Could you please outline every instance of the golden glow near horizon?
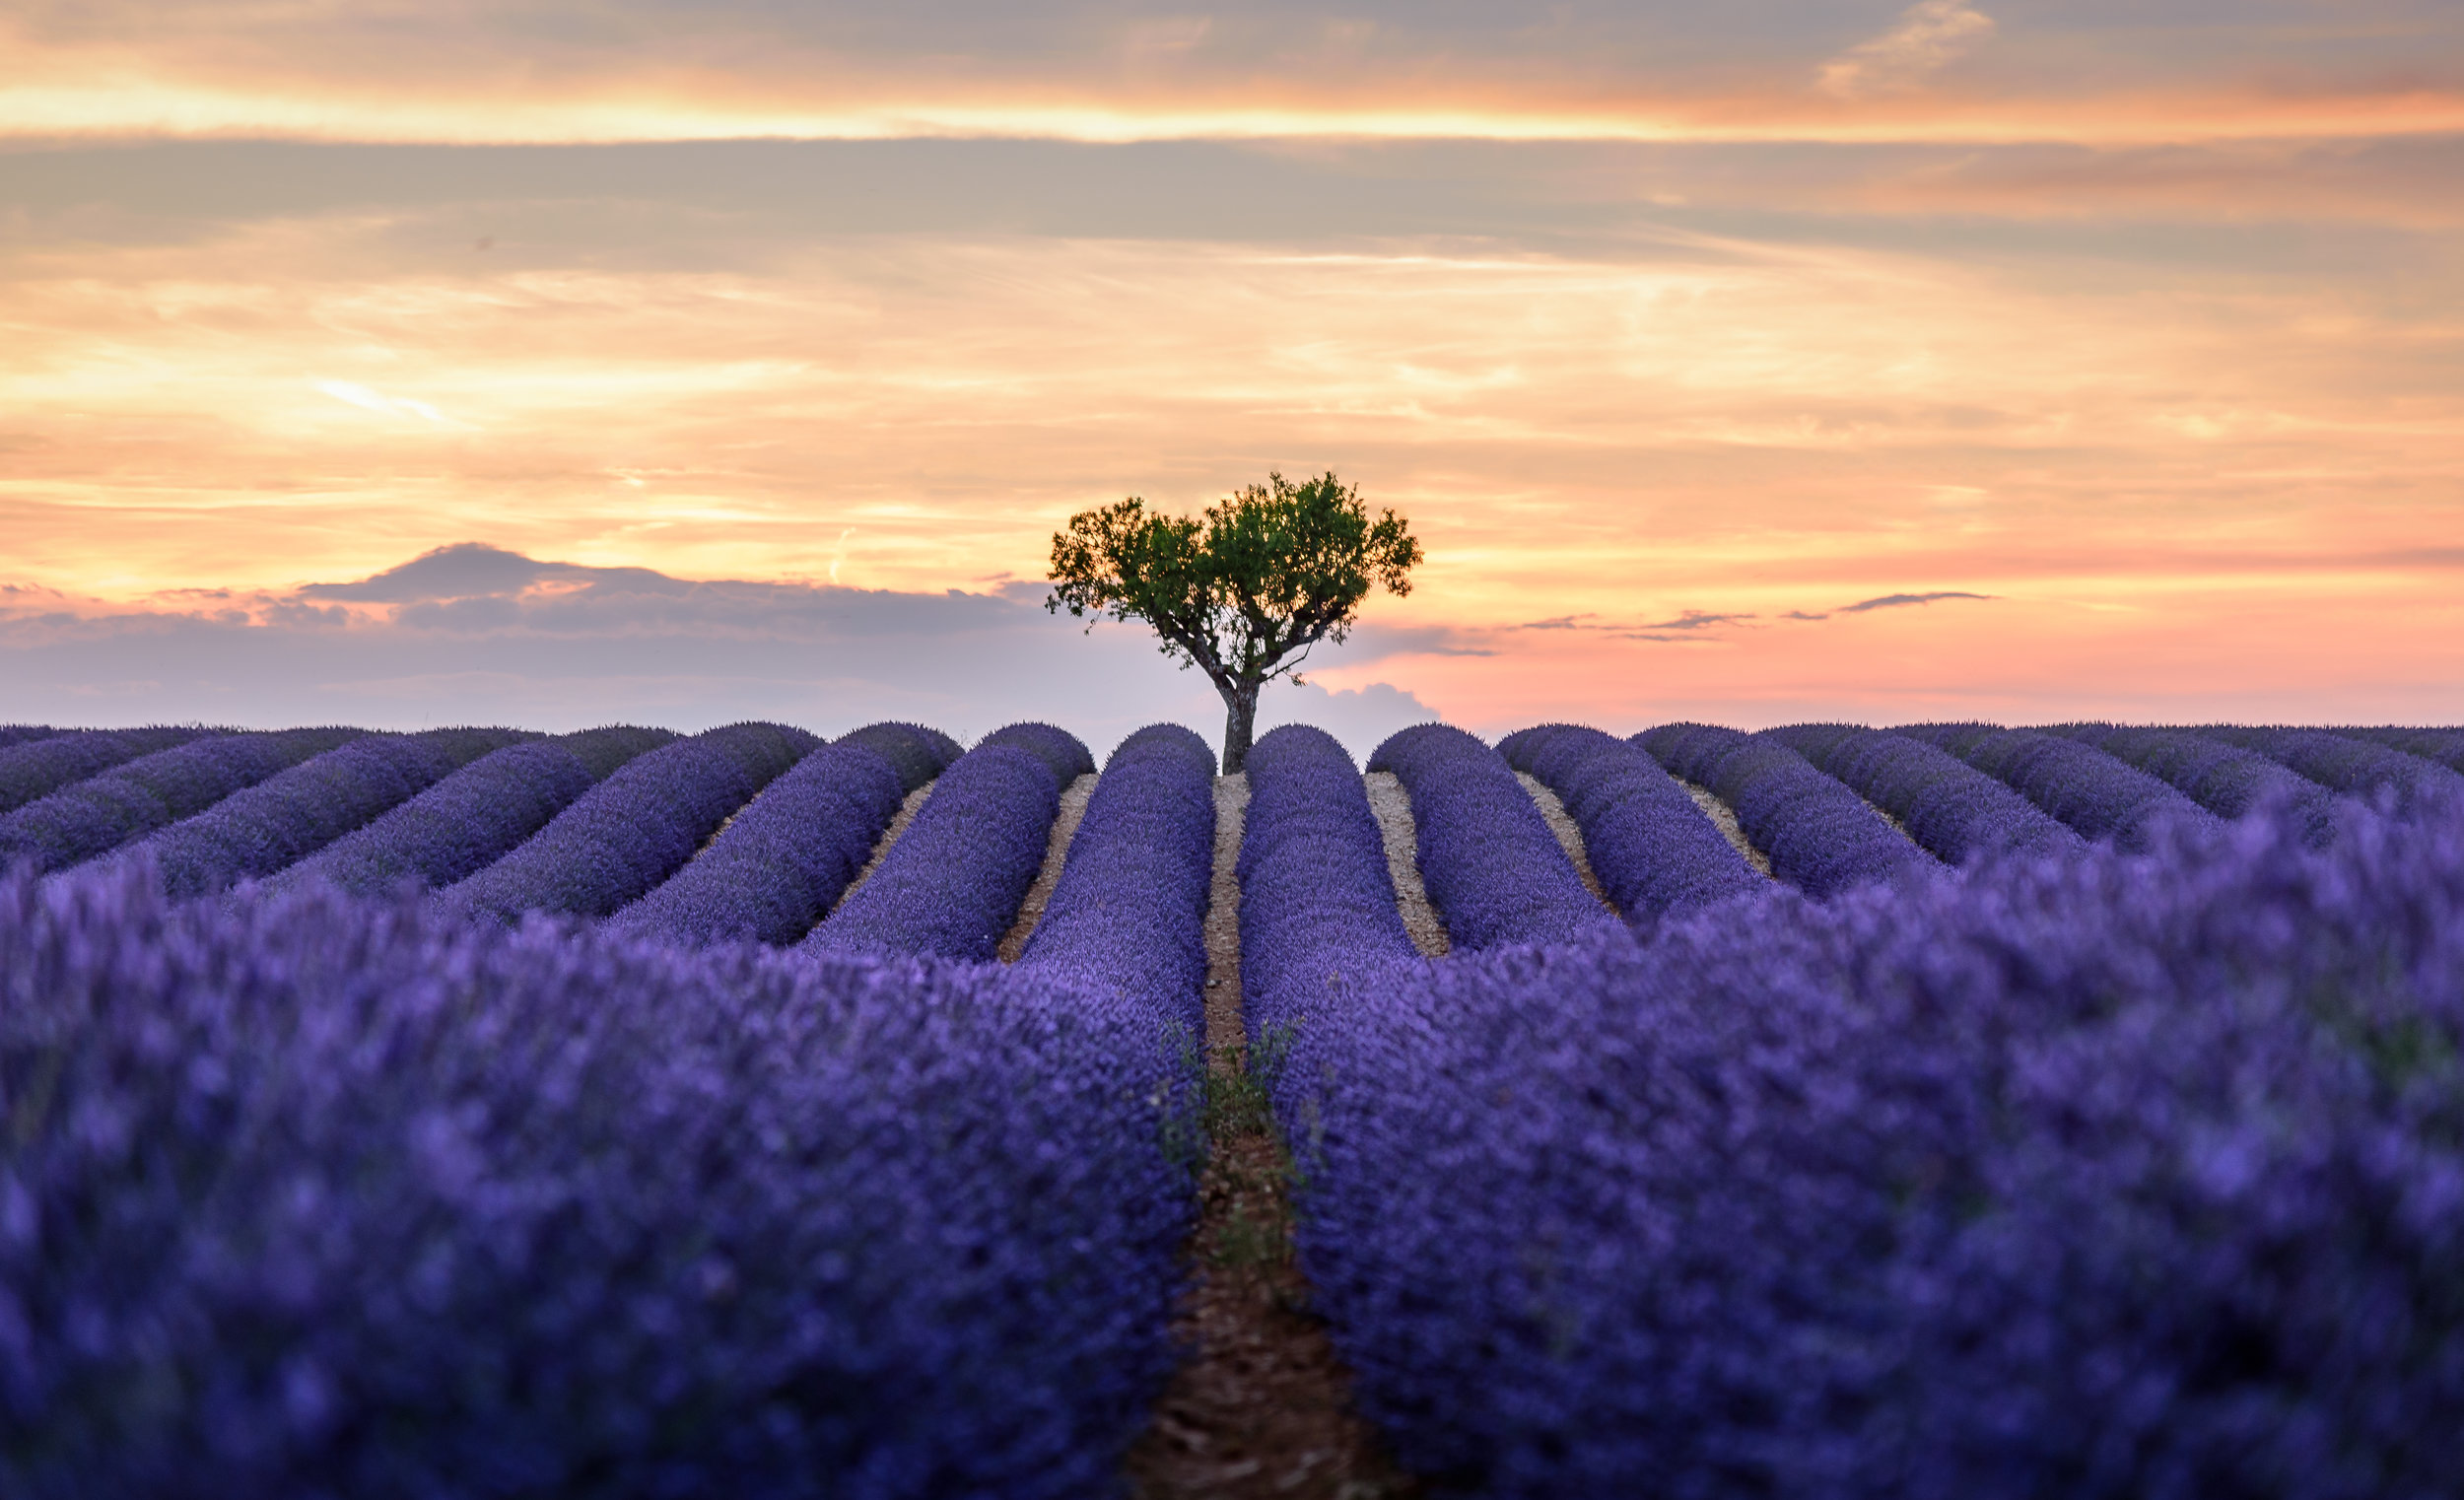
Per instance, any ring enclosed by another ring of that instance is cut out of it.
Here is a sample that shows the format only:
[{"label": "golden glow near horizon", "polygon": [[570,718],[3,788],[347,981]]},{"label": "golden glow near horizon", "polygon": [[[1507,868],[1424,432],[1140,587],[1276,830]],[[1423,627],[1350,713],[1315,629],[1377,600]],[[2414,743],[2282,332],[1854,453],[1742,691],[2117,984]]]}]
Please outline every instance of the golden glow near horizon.
[{"label": "golden glow near horizon", "polygon": [[[222,212],[79,196],[0,206],[0,580],[108,610],[187,588],[276,588],[368,576],[443,543],[479,539],[560,561],[936,592],[1033,579],[1067,513],[1129,493],[1193,508],[1266,471],[1333,468],[1411,517],[1431,555],[1412,597],[1371,606],[1380,629],[1426,632],[1433,648],[1324,671],[1330,686],[1395,681],[1464,722],[1961,714],[2165,716],[2183,697],[2259,716],[2463,716],[2464,260],[2454,251],[2464,93],[2321,79],[2264,89],[2224,73],[1995,91],[1971,76],[2026,39],[1961,0],[1927,0],[1729,89],[1629,88],[1582,67],[1372,69],[1339,107],[1207,74],[1177,95],[1150,74],[1016,69],[787,86],[776,64],[545,68],[531,87],[414,48],[391,83],[171,39],[156,50],[32,33],[0,78],[0,138],[261,136],[303,141],[559,144],[748,136],[1150,142],[1260,139],[1205,170],[1334,173],[1291,181],[1371,203],[1353,227],[1313,199],[1283,224],[1227,223],[1147,180],[1098,193],[1057,175],[1049,196],[1126,207],[1090,226],[1034,222],[955,178],[903,222],[851,219],[880,184],[714,199],[672,166],[601,186],[341,191]],[[1535,155],[1472,211],[1377,200],[1455,189],[1474,168],[1424,154],[1466,138]],[[1853,611],[1871,598],[1986,594]]]}]

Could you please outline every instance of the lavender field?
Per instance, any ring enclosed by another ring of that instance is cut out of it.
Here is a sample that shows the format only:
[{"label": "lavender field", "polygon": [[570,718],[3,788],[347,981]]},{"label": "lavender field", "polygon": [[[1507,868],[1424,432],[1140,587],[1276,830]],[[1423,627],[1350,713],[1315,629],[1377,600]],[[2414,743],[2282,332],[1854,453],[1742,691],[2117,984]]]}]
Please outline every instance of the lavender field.
[{"label": "lavender field", "polygon": [[884,722],[830,740],[779,723],[706,731],[0,730],[0,1494],[11,1496],[1108,1496],[1187,1351],[1174,1335],[1223,1068],[1247,1065],[1287,1147],[1298,1264],[1375,1438],[1429,1496],[2442,1497],[2464,1462],[2464,730],[2082,725],[1527,728],[1494,745],[1441,724],[1399,732],[1362,765],[1318,729],[1274,729],[1228,784],[1190,730],[1143,728],[1104,756],[1051,724],[1013,724],[967,748],[927,727]]}]

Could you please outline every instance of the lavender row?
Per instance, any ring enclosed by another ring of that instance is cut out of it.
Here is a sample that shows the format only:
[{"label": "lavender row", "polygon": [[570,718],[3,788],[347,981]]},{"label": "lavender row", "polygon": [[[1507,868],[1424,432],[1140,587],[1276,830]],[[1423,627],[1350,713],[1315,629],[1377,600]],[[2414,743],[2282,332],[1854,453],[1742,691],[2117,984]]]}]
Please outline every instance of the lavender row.
[{"label": "lavender row", "polygon": [[0,748],[0,814],[8,813],[67,786],[143,756],[183,745],[205,736],[232,733],[228,730],[178,726],[160,726],[119,730],[87,730],[67,731]]},{"label": "lavender row", "polygon": [[2266,755],[2314,782],[2338,792],[2366,798],[2381,794],[2393,796],[2399,815],[2411,816],[2435,808],[2464,807],[2464,777],[2440,764],[2369,740],[2321,729],[2214,726],[2196,732]]},{"label": "lavender row", "polygon": [[477,872],[513,850],[605,777],[639,755],[675,739],[670,731],[627,726],[610,726],[509,747],[486,755],[400,806],[276,875],[270,883],[278,888],[321,880],[352,894],[375,895],[407,883],[421,889],[443,888]]},{"label": "lavender row", "polygon": [[54,736],[66,732],[48,725],[29,724],[0,724],[0,749]]},{"label": "lavender row", "polygon": [[64,868],[103,855],[125,844],[203,811],[224,798],[367,733],[363,730],[337,727],[240,733],[207,737],[145,755],[34,801],[0,819],[0,869],[25,861],[40,872]]},{"label": "lavender row", "polygon": [[1607,917],[1501,753],[1459,728],[1432,723],[1406,728],[1386,739],[1370,756],[1369,770],[1394,773],[1409,797],[1416,829],[1415,859],[1429,897],[1457,949],[1563,940]]},{"label": "lavender row", "polygon": [[113,857],[145,861],[154,867],[168,894],[176,899],[214,895],[245,880],[270,876],[403,803],[478,757],[537,737],[524,731],[465,728],[434,730],[407,735],[371,734],[309,759],[124,848]]},{"label": "lavender row", "polygon": [[1193,1127],[1155,1101],[1183,1098],[1184,1068],[1146,1013],[997,969],[672,949],[581,928],[465,923],[427,904],[358,904],[317,888],[240,906],[166,906],[141,883],[103,871],[0,883],[0,1115],[15,1123],[0,1193],[0,1492],[33,1500],[203,1495],[753,1495],[1077,1497],[1108,1492],[1168,1366],[1175,1256],[1189,1223],[1190,1177],[1163,1149]]},{"label": "lavender row", "polygon": [[1786,744],[1871,804],[1896,818],[1919,845],[1946,862],[1956,864],[1992,851],[2033,852],[2079,852],[2085,845],[2077,834],[2006,785],[1932,745],[1910,737],[1844,724],[1803,724],[1764,731],[1764,737]]},{"label": "lavender row", "polygon": [[1934,863],[1844,784],[1820,772],[1788,745],[1715,726],[1679,722],[1661,726],[1633,738],[1673,774],[1709,789],[1732,808],[1749,842],[1769,859],[1775,875],[1814,896],[1823,897]]},{"label": "lavender row", "polygon": [[2212,736],[2189,730],[2095,723],[2049,725],[2044,731],[2077,740],[2164,782],[2218,816],[2238,819],[2275,803],[2292,808],[2315,844],[2331,837],[2338,813],[2334,793],[2267,756]]},{"label": "lavender row", "polygon": [[1768,891],[1771,883],[1753,869],[1669,775],[1642,747],[1588,727],[1548,723],[1509,735],[1498,747],[1513,768],[1535,776],[1557,795],[1581,831],[1594,873],[1613,906],[1630,918],[1661,918],[1724,900]]},{"label": "lavender row", "polygon": [[[1046,724],[1013,725],[992,734],[949,766],[881,864],[800,945],[809,952],[882,952],[991,962],[1043,863],[1062,785],[1054,767],[1092,766],[1092,757],[1073,738]],[[1070,756],[1061,740],[1077,747]]]},{"label": "lavender row", "polygon": [[1204,1036],[1205,918],[1210,894],[1215,822],[1213,754],[1201,738],[1180,725],[1158,724],[1129,734],[1111,755],[1068,849],[1063,870],[1016,967],[1145,1014],[1158,1035],[1174,1032],[1192,1040]]},{"label": "lavender row", "polygon": [[2458,773],[2464,773],[2464,728],[2385,727],[2340,727],[2335,732],[2365,740],[2436,763]]},{"label": "lavender row", "polygon": [[671,942],[698,945],[740,939],[781,946],[797,941],[830,910],[864,864],[904,799],[901,778],[881,756],[851,738],[810,753],[743,808],[710,846],[667,880],[612,918],[615,927]]},{"label": "lavender row", "polygon": [[2152,847],[2161,823],[2212,824],[2214,816],[2170,785],[2099,750],[2056,734],[1974,723],[1938,723],[1903,726],[1892,731],[1933,745],[1999,779],[2089,840],[2111,842],[2134,852]]},{"label": "lavender row", "polygon": [[922,725],[896,721],[884,721],[853,730],[837,742],[863,746],[878,755],[899,778],[903,796],[931,782],[963,753],[963,747],[944,733]]},{"label": "lavender row", "polygon": [[467,915],[511,922],[529,911],[602,918],[650,891],[680,868],[734,812],[820,742],[803,730],[751,721],[722,727],[642,754],[574,802],[535,835],[490,866],[439,892],[438,900]]},{"label": "lavender row", "polygon": [[2464,1316],[2452,1270],[2464,1249],[2464,1103],[2448,1060],[2464,1048],[2464,828],[2354,819],[2320,852],[2296,821],[2176,827],[2146,858],[2048,855],[1814,904],[1785,898],[1663,926],[1649,947],[1611,929],[1561,946],[1389,969],[1313,1013],[1314,1055],[1286,1074],[1279,1101],[1303,1158],[1302,1237],[1310,1273],[1364,1404],[1407,1466],[1468,1496],[1772,1495],[1975,1500],[2062,1495],[2424,1496],[2445,1493],[2464,1459]]}]

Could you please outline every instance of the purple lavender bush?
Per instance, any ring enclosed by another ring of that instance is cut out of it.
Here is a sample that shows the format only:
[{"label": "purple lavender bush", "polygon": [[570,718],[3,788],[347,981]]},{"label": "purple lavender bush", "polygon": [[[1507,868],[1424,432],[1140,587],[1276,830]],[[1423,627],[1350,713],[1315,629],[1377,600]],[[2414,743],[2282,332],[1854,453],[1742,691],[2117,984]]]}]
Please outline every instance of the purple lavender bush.
[{"label": "purple lavender bush", "polygon": [[601,780],[637,756],[675,739],[669,730],[609,726],[508,747],[486,755],[375,821],[274,876],[268,884],[282,888],[320,880],[355,895],[378,895],[405,884],[424,890],[448,886],[488,866],[521,844]]},{"label": "purple lavender bush", "polygon": [[2220,817],[2240,819],[2276,802],[2293,807],[2314,843],[2324,843],[2333,833],[2339,812],[2333,792],[2261,753],[2190,730],[2096,723],[2049,725],[2043,731],[2078,740],[2166,783]]},{"label": "purple lavender bush", "polygon": [[1589,727],[1547,723],[1511,734],[1497,747],[1514,769],[1534,776],[1557,794],[1582,833],[1593,871],[1611,903],[1630,919],[1650,919],[1686,912],[1719,901],[1764,893],[1772,883],[1753,869],[1668,773],[1640,747]]},{"label": "purple lavender bush", "polygon": [[73,730],[0,748],[0,814],[8,813],[72,784],[138,758],[180,746],[205,736],[227,734],[235,731],[181,726],[159,726],[120,730]]},{"label": "purple lavender bush", "polygon": [[2365,740],[2439,764],[2452,771],[2464,774],[2464,729],[2385,726],[2381,727],[2339,727],[2333,732]]},{"label": "purple lavender bush", "polygon": [[2464,806],[2464,777],[2433,761],[2340,731],[2302,728],[2209,726],[2195,732],[2264,754],[2310,780],[2337,792],[2365,797],[2383,793],[2392,797],[2401,816],[2416,816],[2431,810]]},{"label": "purple lavender bush", "polygon": [[437,899],[467,915],[512,922],[529,911],[602,918],[652,889],[684,864],[735,811],[820,742],[802,730],[753,721],[728,725],[665,745],[634,759],[569,806],[537,834],[493,864],[438,893]]},{"label": "purple lavender bush", "polygon": [[168,894],[178,900],[216,894],[243,880],[271,875],[401,804],[479,756],[537,736],[505,729],[441,729],[412,734],[371,734],[314,757],[221,800],[210,808],[125,847],[111,857],[146,861],[155,868]]},{"label": "purple lavender bush", "polygon": [[1680,722],[1664,725],[1632,738],[1674,775],[1708,788],[1733,809],[1747,840],[1769,859],[1774,875],[1817,898],[1826,897],[1861,884],[1889,879],[1911,868],[1935,868],[1935,862],[1844,784],[1820,772],[1788,745],[1716,726]]},{"label": "purple lavender bush", "polygon": [[1947,863],[1958,864],[1991,851],[2034,852],[2081,852],[2086,846],[2078,834],[2000,782],[1931,745],[1905,736],[1843,724],[1803,724],[1764,731],[1762,736],[1789,746],[1871,804],[1898,819],[1920,846]]},{"label": "purple lavender bush", "polygon": [[957,742],[939,731],[912,723],[885,721],[855,729],[834,743],[860,745],[878,755],[899,776],[903,797],[932,781],[964,752]]},{"label": "purple lavender bush", "polygon": [[2156,828],[2166,822],[2213,820],[2213,815],[2172,786],[2093,747],[2052,733],[1972,723],[1939,723],[1903,726],[1889,731],[1930,743],[2005,783],[2089,840],[2110,841],[2127,852],[2149,849]]},{"label": "purple lavender bush", "polygon": [[144,755],[44,796],[0,818],[0,869],[25,861],[41,873],[89,860],[212,806],[224,798],[365,734],[366,730],[335,727],[237,733],[205,737]]},{"label": "purple lavender bush", "polygon": [[542,920],[519,929],[460,921],[427,902],[354,903],[320,887],[239,906],[169,905],[126,871],[0,881],[0,1117],[13,1122],[0,1172],[0,1493],[31,1500],[194,1496],[611,1496],[1077,1497],[1108,1492],[1173,1357],[1167,1338],[1192,1180],[1164,1145],[1194,1128],[1165,1115],[1185,1067],[1145,1013],[1001,969],[771,954],[747,945],[690,952]]},{"label": "purple lavender bush", "polygon": [[1498,751],[1457,727],[1431,723],[1404,728],[1384,741],[1370,756],[1369,771],[1394,773],[1410,799],[1416,830],[1415,859],[1428,894],[1455,947],[1476,949],[1508,944],[1560,941],[1609,917],[1587,887],[1513,770]]},{"label": "purple lavender bush", "polygon": [[806,756],[742,808],[711,844],[667,880],[611,918],[614,927],[668,942],[695,945],[750,939],[775,946],[795,943],[832,908],[863,865],[904,799],[900,777],[880,756],[851,736]]},{"label": "purple lavender bush", "polygon": [[[1239,913],[1244,1017],[1254,1057],[1282,1057],[1277,1075],[1315,1069],[1319,1039],[1340,1035],[1340,1021],[1360,998],[1346,989],[1347,980],[1391,966],[1423,963],[1401,919],[1381,834],[1355,766],[1337,741],[1315,727],[1286,724],[1257,740],[1244,764],[1250,792],[1238,864],[1242,899]],[[1281,1114],[1286,1134],[1307,1125]]]},{"label": "purple lavender bush", "polygon": [[884,859],[800,945],[803,951],[922,954],[981,962],[991,962],[1043,863],[1061,790],[1050,761],[1015,743],[993,741],[1018,738],[1014,725],[980,744],[950,765]]},{"label": "purple lavender bush", "polygon": [[1026,751],[1045,763],[1060,787],[1066,788],[1079,777],[1094,774],[1097,768],[1090,751],[1076,736],[1047,723],[1029,721],[1012,724],[996,730],[980,740],[978,747],[1003,745]]},{"label": "purple lavender bush", "polygon": [[26,743],[58,735],[66,731],[46,725],[29,724],[0,725],[0,750]]},{"label": "purple lavender bush", "polygon": [[[2464,1230],[2464,828],[2386,822],[2354,811],[2332,849],[2311,850],[2297,818],[2156,829],[2153,854],[1987,858],[1947,877],[1864,889],[1819,905],[1785,896],[1664,924],[1648,946],[1622,930],[1427,965],[1377,965],[1347,944],[1305,965],[1309,1007],[1277,1102],[1299,1159],[1302,1255],[1365,1410],[1437,1492],[1486,1496],[2177,1497],[2430,1497],[2451,1493],[2464,1451],[2464,1302],[2456,1283]],[[1273,928],[1314,898],[1311,881],[1245,884],[1243,920]]]},{"label": "purple lavender bush", "polygon": [[1205,919],[1210,894],[1215,819],[1213,796],[1214,757],[1206,742],[1183,726],[1161,723],[1132,732],[1112,753],[1070,844],[1061,876],[1016,966],[1079,990],[1146,1008],[1159,1035],[1174,1028],[1192,1041],[1204,1035]]}]

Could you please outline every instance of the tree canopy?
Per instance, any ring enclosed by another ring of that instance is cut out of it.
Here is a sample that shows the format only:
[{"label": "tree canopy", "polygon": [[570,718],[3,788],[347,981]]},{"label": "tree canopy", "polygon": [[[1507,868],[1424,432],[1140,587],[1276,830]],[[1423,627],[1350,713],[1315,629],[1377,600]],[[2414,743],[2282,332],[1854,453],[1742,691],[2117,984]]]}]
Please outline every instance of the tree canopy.
[{"label": "tree canopy", "polygon": [[1150,512],[1139,497],[1076,514],[1053,542],[1047,610],[1150,624],[1167,655],[1206,673],[1228,706],[1222,767],[1225,775],[1241,771],[1251,742],[1259,693],[1266,682],[1289,674],[1295,682],[1311,648],[1321,641],[1342,642],[1357,620],[1357,607],[1375,585],[1401,596],[1409,592],[1408,571],[1424,557],[1406,522],[1386,509],[1373,520],[1357,492],[1330,472],[1296,485],[1271,472],[1266,485],[1249,485],[1195,518]]}]

